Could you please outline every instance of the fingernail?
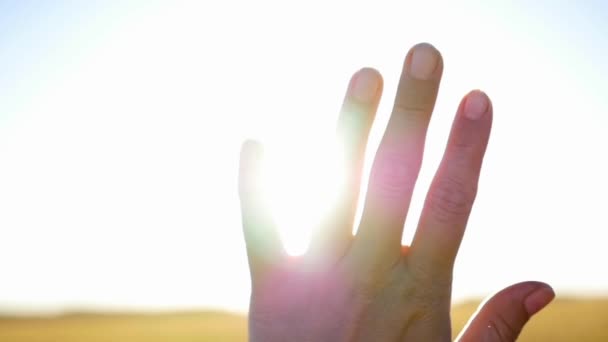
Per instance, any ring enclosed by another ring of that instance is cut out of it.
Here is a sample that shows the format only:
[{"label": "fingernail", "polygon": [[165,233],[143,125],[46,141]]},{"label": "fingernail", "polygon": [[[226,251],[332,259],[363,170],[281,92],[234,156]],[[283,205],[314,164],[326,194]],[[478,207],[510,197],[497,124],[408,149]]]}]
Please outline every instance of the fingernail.
[{"label": "fingernail", "polygon": [[531,316],[539,311],[551,302],[554,298],[555,294],[552,288],[547,286],[542,287],[526,297],[524,304],[527,313]]},{"label": "fingernail", "polygon": [[439,60],[439,53],[432,45],[424,43],[415,46],[411,53],[410,63],[408,65],[410,75],[414,78],[421,80],[426,80],[430,79],[437,67]]},{"label": "fingernail", "polygon": [[353,87],[353,96],[357,101],[364,102],[369,102],[373,100],[376,96],[378,90],[379,84],[379,79],[377,71],[370,69],[366,68],[359,71],[355,76]]},{"label": "fingernail", "polygon": [[464,109],[464,113],[466,117],[472,120],[477,120],[481,118],[488,110],[489,105],[489,101],[487,95],[481,91],[472,91],[467,97],[465,101]]}]

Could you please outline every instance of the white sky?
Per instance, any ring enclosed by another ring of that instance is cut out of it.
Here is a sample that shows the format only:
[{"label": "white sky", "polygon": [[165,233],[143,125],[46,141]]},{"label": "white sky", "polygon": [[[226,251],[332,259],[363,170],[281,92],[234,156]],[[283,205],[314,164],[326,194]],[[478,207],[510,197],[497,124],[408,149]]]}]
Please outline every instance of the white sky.
[{"label": "white sky", "polygon": [[[243,311],[247,308],[249,282],[236,193],[236,174],[240,141],[251,136],[266,143],[274,172],[281,172],[279,160],[292,150],[301,151],[305,158],[288,161],[286,167],[303,166],[302,175],[288,175],[280,184],[316,172],[325,155],[348,78],[362,66],[377,67],[385,77],[385,96],[372,137],[373,152],[389,114],[403,58],[410,45],[429,40],[443,52],[445,63],[444,77],[428,138],[427,152],[411,218],[417,217],[420,203],[442,153],[451,120],[461,96],[473,88],[485,89],[494,101],[495,119],[478,198],[455,269],[454,300],[487,294],[515,282],[534,278],[551,283],[559,294],[589,295],[608,292],[605,198],[608,191],[606,152],[608,66],[604,61],[608,51],[608,6],[588,1],[573,5],[549,1],[532,6],[484,2],[453,5],[407,1],[358,3],[321,1],[295,5],[284,1],[164,2],[106,2],[102,5],[16,2],[0,3],[0,310],[26,312],[85,308],[163,309],[209,307]],[[302,206],[313,209],[315,200],[292,193],[281,202],[295,205],[281,210],[283,216]],[[407,223],[404,243],[411,238],[416,221]]]}]

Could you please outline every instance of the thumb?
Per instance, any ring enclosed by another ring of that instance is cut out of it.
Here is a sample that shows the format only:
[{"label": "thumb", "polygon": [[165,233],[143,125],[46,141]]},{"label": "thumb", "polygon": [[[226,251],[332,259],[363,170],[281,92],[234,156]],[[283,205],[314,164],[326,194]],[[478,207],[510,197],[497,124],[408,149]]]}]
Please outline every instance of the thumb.
[{"label": "thumb", "polygon": [[553,289],[545,283],[529,281],[516,284],[508,287],[495,294],[483,303],[472,317],[459,336],[456,340],[461,342],[474,341],[515,341],[530,317],[546,306],[555,296]]}]

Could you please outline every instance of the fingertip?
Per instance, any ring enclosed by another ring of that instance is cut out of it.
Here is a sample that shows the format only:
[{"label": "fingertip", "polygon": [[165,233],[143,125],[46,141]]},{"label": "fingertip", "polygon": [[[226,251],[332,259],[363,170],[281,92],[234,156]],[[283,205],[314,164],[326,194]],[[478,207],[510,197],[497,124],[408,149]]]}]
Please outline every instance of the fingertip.
[{"label": "fingertip", "polygon": [[465,117],[471,120],[479,120],[490,111],[490,100],[486,93],[480,90],[473,90],[466,95],[464,101],[464,109],[463,107]]},{"label": "fingertip", "polygon": [[373,68],[365,67],[356,72],[351,79],[350,94],[356,101],[365,103],[374,102],[377,98],[383,87],[383,80],[380,72]]},{"label": "fingertip", "polygon": [[249,158],[256,157],[257,160],[262,155],[263,151],[263,147],[261,143],[255,140],[251,139],[247,139],[242,143],[241,148],[241,157],[244,158]]},{"label": "fingertip", "polygon": [[263,148],[262,144],[255,140],[249,139],[243,142],[241,148],[239,168],[239,190],[241,194],[250,192],[251,188],[254,187],[256,182],[259,177],[259,164],[263,154]]},{"label": "fingertip", "polygon": [[504,299],[508,301],[514,302],[518,302],[523,304],[528,297],[536,292],[546,288],[552,289],[549,285],[543,282],[531,280],[532,281],[526,281],[513,284],[496,292],[492,295],[488,297],[488,301],[494,299]]},{"label": "fingertip", "polygon": [[367,77],[373,78],[379,81],[383,80],[381,73],[376,69],[371,67],[364,67],[355,73],[354,78],[364,75]]},{"label": "fingertip", "polygon": [[427,80],[435,78],[441,75],[441,73],[443,66],[443,59],[438,49],[430,43],[422,42],[413,46],[408,53],[405,63],[408,74],[415,79],[422,80]]},{"label": "fingertip", "polygon": [[495,299],[500,300],[505,300],[509,302],[514,302],[521,303],[529,317],[535,314],[549,304],[555,297],[555,292],[549,284],[538,281],[526,281],[512,285],[500,291],[493,296],[490,297],[489,300]]},{"label": "fingertip", "polygon": [[527,312],[530,316],[534,315],[548,305],[556,296],[555,292],[552,287],[547,284],[541,283],[542,285],[535,290],[524,299],[524,306]]},{"label": "fingertip", "polygon": [[243,142],[241,146],[240,161],[240,167],[241,171],[249,170],[261,160],[263,155],[263,147],[261,143],[252,139],[248,139]]}]

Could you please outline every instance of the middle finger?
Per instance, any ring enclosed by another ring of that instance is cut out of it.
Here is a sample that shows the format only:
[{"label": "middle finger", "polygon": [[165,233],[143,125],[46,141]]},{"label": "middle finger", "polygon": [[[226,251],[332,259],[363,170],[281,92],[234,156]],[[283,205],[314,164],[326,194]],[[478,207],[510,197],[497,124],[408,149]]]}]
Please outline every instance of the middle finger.
[{"label": "middle finger", "polygon": [[354,248],[356,254],[373,263],[385,260],[387,256],[399,257],[401,253],[401,239],[403,227],[415,184],[421,165],[425,138],[431,114],[433,110],[440,82],[443,66],[441,55],[431,44],[422,43],[413,47],[406,57],[396,96],[393,110],[372,166],[364,208]]}]

